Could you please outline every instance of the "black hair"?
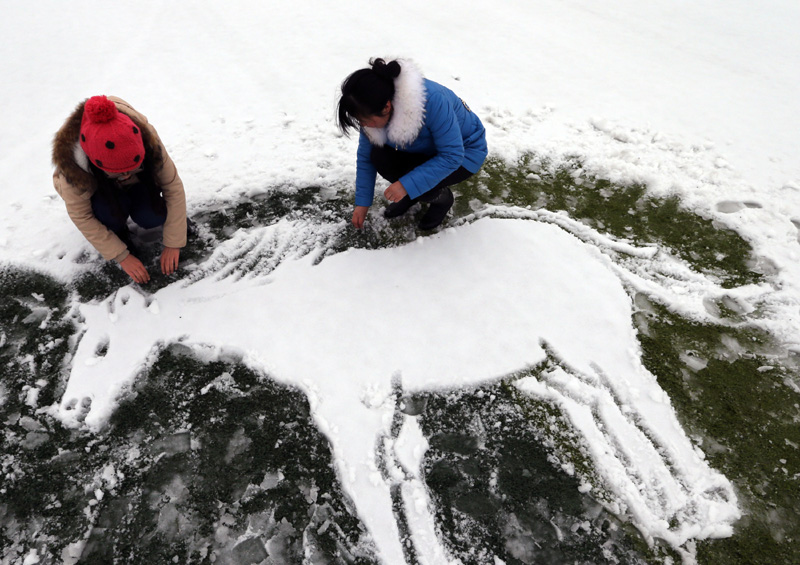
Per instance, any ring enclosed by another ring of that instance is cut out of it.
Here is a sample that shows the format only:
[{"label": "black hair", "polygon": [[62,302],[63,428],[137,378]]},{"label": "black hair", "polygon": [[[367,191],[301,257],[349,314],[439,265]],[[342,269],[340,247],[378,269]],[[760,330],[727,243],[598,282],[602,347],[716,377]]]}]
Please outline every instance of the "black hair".
[{"label": "black hair", "polygon": [[370,67],[357,70],[345,79],[341,88],[342,94],[337,107],[338,126],[344,135],[348,134],[351,128],[356,129],[360,128],[359,119],[374,116],[380,115],[388,102],[393,99],[395,91],[394,80],[401,73],[401,67],[397,60],[386,62],[380,58],[370,59]]}]

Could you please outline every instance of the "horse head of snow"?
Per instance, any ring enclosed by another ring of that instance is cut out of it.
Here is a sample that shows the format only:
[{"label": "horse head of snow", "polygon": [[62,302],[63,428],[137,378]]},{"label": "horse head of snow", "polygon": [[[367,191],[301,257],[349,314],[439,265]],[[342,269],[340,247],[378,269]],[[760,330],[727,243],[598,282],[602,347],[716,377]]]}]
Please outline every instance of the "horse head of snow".
[{"label": "horse head of snow", "polygon": [[[163,345],[178,342],[197,347],[237,350],[246,363],[277,380],[297,386],[308,394],[314,419],[330,440],[340,479],[386,562],[400,562],[403,554],[389,491],[391,479],[378,472],[377,457],[386,457],[380,438],[401,443],[389,433],[396,414],[396,388],[406,393],[471,386],[506,377],[545,359],[546,349],[561,359],[563,369],[518,380],[519,389],[557,404],[587,440],[587,448],[606,487],[616,493],[621,507],[648,536],[660,536],[678,548],[689,539],[724,534],[739,514],[731,484],[709,467],[678,425],[668,398],[639,360],[639,347],[631,320],[631,302],[609,261],[594,248],[552,224],[521,220],[483,219],[398,248],[347,251],[316,262],[314,252],[277,261],[268,269],[250,268],[243,277],[204,275],[189,283],[176,283],[147,297],[126,286],[104,302],[80,307],[87,328],[75,353],[71,376],[57,413],[66,423],[98,428],[109,418],[115,400]],[[282,239],[297,240],[298,224],[283,222],[236,237],[215,256],[237,256],[240,263],[249,259],[239,251],[265,245],[274,251]],[[431,527],[411,528],[418,554],[438,563],[442,554],[429,516],[409,521]],[[402,435],[420,437],[414,418],[406,417]],[[426,492],[418,483],[417,498]]]}]

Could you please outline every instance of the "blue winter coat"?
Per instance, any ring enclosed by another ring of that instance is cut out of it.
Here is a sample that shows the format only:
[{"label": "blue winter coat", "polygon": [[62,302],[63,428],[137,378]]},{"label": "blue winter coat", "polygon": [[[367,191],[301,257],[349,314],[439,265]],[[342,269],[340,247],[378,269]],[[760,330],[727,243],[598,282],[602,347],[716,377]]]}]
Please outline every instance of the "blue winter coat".
[{"label": "blue winter coat", "polygon": [[[415,138],[404,145],[390,138],[385,140],[386,144],[398,150],[414,153],[421,153],[434,156],[399,179],[411,199],[418,197],[431,189],[461,166],[474,173],[479,170],[488,153],[484,127],[479,119],[453,91],[431,80],[423,79],[424,88],[421,92],[425,99],[418,102],[424,106],[423,122]],[[362,128],[360,134],[357,156],[357,171],[355,205],[360,206],[370,206],[373,200],[377,171],[369,159],[373,143]],[[394,113],[392,120],[401,119]]]}]

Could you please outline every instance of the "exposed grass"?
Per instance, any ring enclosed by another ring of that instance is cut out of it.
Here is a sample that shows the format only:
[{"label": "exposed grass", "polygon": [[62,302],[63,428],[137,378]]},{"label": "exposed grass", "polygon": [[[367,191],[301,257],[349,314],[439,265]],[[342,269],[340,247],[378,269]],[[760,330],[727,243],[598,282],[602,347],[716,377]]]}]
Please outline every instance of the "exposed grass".
[{"label": "exposed grass", "polygon": [[[361,525],[347,506],[331,467],[327,444],[310,422],[306,400],[296,391],[281,387],[234,361],[203,364],[178,346],[165,350],[117,411],[108,430],[98,437],[66,429],[36,409],[58,401],[76,327],[70,309],[73,294],[81,300],[103,299],[129,280],[116,266],[97,261],[96,266],[67,287],[39,273],[7,267],[0,271],[0,420],[5,425],[0,441],[2,472],[0,479],[0,555],[4,559],[35,546],[57,553],[68,543],[84,538],[91,520],[94,525],[82,562],[129,561],[133,563],[210,562],[219,531],[234,536],[250,523],[268,534],[289,561],[301,550],[298,531],[308,533],[321,562],[372,562]],[[557,410],[501,384],[486,389],[429,395],[421,420],[431,444],[424,466],[444,538],[465,563],[482,563],[496,553],[510,563],[536,562],[517,541],[537,541],[552,561],[604,562],[610,555],[620,563],[663,562],[672,554],[664,547],[647,548],[636,531],[603,511],[589,496],[579,494],[577,478],[561,468],[569,462],[581,477],[593,473],[577,439]],[[735,482],[747,513],[731,538],[699,543],[699,563],[800,563],[800,522],[795,511],[800,474],[797,395],[785,382],[798,377],[795,366],[771,357],[771,338],[746,327],[746,316],[720,306],[720,315],[738,326],[697,325],[654,303],[635,315],[646,364],[668,393],[684,426],[701,443],[712,465]],[[765,275],[752,271],[751,250],[742,237],[682,208],[678,199],[651,199],[640,185],[620,186],[585,174],[578,159],[556,168],[530,154],[512,166],[491,159],[480,174],[458,186],[454,217],[466,217],[486,203],[561,210],[602,232],[640,245],[656,243],[727,287],[759,282]],[[141,256],[154,278],[143,290],[153,292],[186,275],[187,265],[200,261],[238,229],[269,225],[285,217],[339,223],[326,252],[402,245],[424,234],[415,229],[421,210],[389,223],[375,206],[364,231],[350,227],[351,195],[344,191],[324,196],[318,187],[285,187],[248,200],[206,209],[195,216],[199,231],[183,254],[183,270],[169,278],[157,273],[158,244],[142,244]],[[122,474],[113,486],[101,476],[110,463]],[[686,352],[709,363],[694,371],[685,364]],[[95,503],[97,487],[107,494]],[[259,551],[258,545],[236,551]],[[572,531],[572,523],[589,524]]]},{"label": "exposed grass", "polygon": [[[99,434],[68,430],[36,409],[58,400],[54,391],[74,327],[67,311],[67,290],[55,281],[38,273],[6,269],[0,278],[0,329],[4,344],[0,358],[5,370],[0,373],[0,419],[6,424],[0,438],[2,473],[0,480],[0,559],[19,563],[30,548],[38,548],[40,557],[59,557],[68,544],[89,538],[84,548],[76,548],[82,563],[172,563],[205,563],[260,554],[269,542],[272,554],[285,562],[300,562],[308,550],[321,562],[375,563],[374,555],[359,520],[350,512],[332,467],[328,443],[312,423],[305,395],[252,372],[236,361],[201,363],[180,345],[166,349],[116,410],[107,429]],[[261,533],[259,539],[237,544],[250,525]],[[44,318],[43,308],[51,313],[45,328],[38,326]],[[30,388],[39,390],[38,402],[31,400]]]},{"label": "exposed grass", "polygon": [[646,187],[640,184],[616,185],[590,175],[583,170],[581,162],[576,158],[567,164],[556,167],[531,155],[525,155],[513,167],[497,159],[489,159],[480,173],[459,186],[460,197],[457,201],[457,214],[469,214],[471,200],[509,205],[567,211],[571,217],[582,221],[601,232],[639,244],[655,243],[685,260],[697,270],[717,278],[727,288],[759,281],[762,275],[753,271],[748,262],[751,252],[749,245],[734,231],[717,227],[712,220],[704,218],[682,207],[678,198],[654,198],[646,194]]},{"label": "exposed grass", "polygon": [[[751,328],[733,328],[698,324],[684,319],[657,305],[656,312],[648,315],[648,334],[640,336],[645,363],[668,394],[684,426],[698,437],[711,464],[725,474],[737,487],[746,515],[736,527],[735,535],[727,539],[703,542],[699,547],[700,563],[800,563],[800,522],[796,510],[800,488],[800,407],[797,393],[787,381],[798,376],[784,360],[770,355],[775,353],[769,336]],[[704,368],[693,370],[678,356],[687,352],[708,363]]]},{"label": "exposed grass", "polygon": [[[601,232],[639,244],[654,243],[682,258],[699,271],[716,278],[726,288],[760,281],[762,277],[751,265],[751,249],[745,240],[731,230],[718,228],[713,222],[681,207],[678,198],[659,199],[648,196],[643,185],[616,185],[585,173],[578,158],[557,167],[532,155],[524,155],[517,164],[511,165],[497,159],[489,159],[479,173],[456,187],[457,198],[452,213],[455,218],[466,217],[482,204],[500,204],[565,211]],[[300,218],[342,222],[339,236],[329,243],[328,254],[355,248],[374,249],[402,245],[428,233],[415,227],[425,210],[419,204],[403,217],[388,222],[381,217],[383,199],[378,193],[366,229],[358,230],[349,225],[352,208],[352,195],[345,190],[324,195],[321,187],[278,187],[256,196],[236,202],[208,206],[194,217],[200,229],[182,252],[183,265],[200,261],[217,245],[228,238],[237,230],[269,225],[283,218]],[[104,263],[84,274],[72,286],[83,300],[100,299],[129,282],[129,278],[113,263]],[[158,267],[159,245],[143,243],[139,245],[140,257],[150,271],[152,279],[145,288],[153,292],[186,275],[185,268],[168,277],[160,274]]]},{"label": "exposed grass", "polygon": [[[358,520],[348,511],[332,467],[328,443],[311,422],[307,400],[301,393],[264,378],[236,362],[200,363],[180,346],[162,353],[147,375],[139,381],[130,399],[122,404],[113,417],[106,441],[111,445],[126,444],[143,454],[136,462],[137,469],[126,471],[126,483],[118,488],[118,496],[130,501],[122,523],[103,532],[102,546],[119,557],[131,549],[140,563],[152,563],[161,555],[178,553],[182,563],[213,562],[210,548],[204,557],[202,549],[220,546],[220,528],[233,541],[254,525],[262,527],[261,542],[280,546],[286,562],[301,562],[307,546],[329,560],[352,558],[355,562],[368,563],[373,561]],[[182,542],[186,547],[182,554],[174,547]],[[244,551],[235,546],[232,553]]]},{"label": "exposed grass", "polygon": [[[0,341],[4,343],[0,350],[0,420],[4,424],[0,439],[0,461],[3,469],[0,478],[0,514],[5,516],[0,532],[0,548],[10,548],[13,540],[33,524],[39,525],[47,537],[69,539],[81,536],[86,524],[80,513],[86,502],[81,482],[73,477],[75,470],[85,459],[79,456],[77,464],[69,455],[70,447],[81,453],[89,438],[74,438],[71,433],[49,419],[37,414],[37,407],[55,402],[62,382],[61,369],[74,328],[68,317],[66,289],[54,280],[36,272],[5,267],[0,272]],[[62,513],[74,516],[71,520],[52,519]]]},{"label": "exposed grass", "polygon": [[[594,499],[579,493],[580,479],[568,464],[583,457],[579,452],[565,458],[565,449],[576,444],[569,427],[557,411],[543,403],[534,403],[504,383],[476,390],[428,395],[427,409],[421,418],[421,425],[431,444],[423,466],[426,483],[431,490],[440,531],[451,553],[466,564],[491,563],[495,554],[507,563],[640,563],[665,555],[662,548],[648,548],[636,530],[605,511]],[[554,445],[549,427],[565,424],[558,435],[565,443]]]}]

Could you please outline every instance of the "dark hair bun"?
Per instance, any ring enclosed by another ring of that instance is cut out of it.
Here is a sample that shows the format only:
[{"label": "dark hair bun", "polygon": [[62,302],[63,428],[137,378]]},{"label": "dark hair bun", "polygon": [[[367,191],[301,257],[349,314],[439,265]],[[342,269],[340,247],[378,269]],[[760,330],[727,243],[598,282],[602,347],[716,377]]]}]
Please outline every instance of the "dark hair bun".
[{"label": "dark hair bun", "polygon": [[387,63],[381,58],[375,58],[370,63],[374,72],[383,78],[392,80],[400,75],[401,67],[398,61],[394,60]]}]

